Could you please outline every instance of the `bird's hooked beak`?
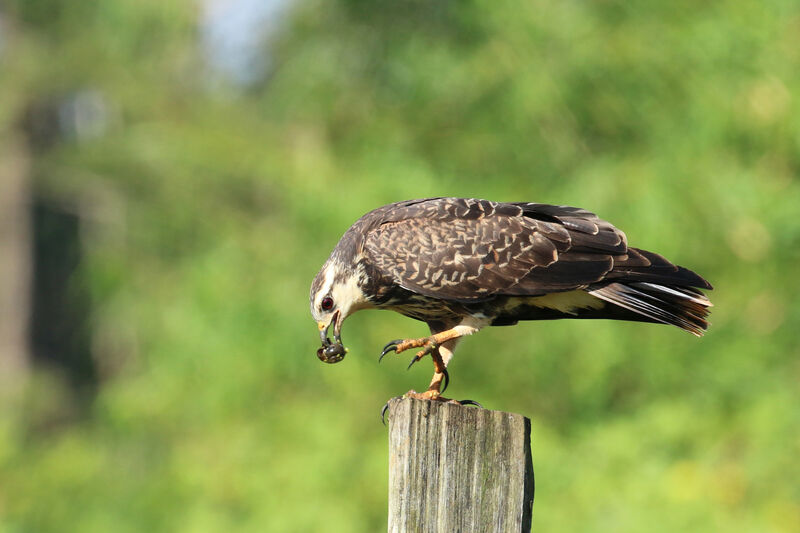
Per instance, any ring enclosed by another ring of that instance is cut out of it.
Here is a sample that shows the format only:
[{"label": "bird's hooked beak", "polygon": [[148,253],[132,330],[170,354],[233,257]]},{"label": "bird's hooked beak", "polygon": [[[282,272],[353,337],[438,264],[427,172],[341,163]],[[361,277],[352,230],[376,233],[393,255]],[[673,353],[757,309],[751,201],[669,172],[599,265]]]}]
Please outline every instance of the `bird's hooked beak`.
[{"label": "bird's hooked beak", "polygon": [[[344,357],[348,350],[342,344],[340,335],[341,329],[341,324],[339,320],[340,312],[336,311],[331,319],[330,323],[318,322],[318,326],[322,346],[317,352],[317,356],[321,361],[331,364],[341,361]],[[334,327],[334,343],[328,337],[328,331],[332,324]]]}]

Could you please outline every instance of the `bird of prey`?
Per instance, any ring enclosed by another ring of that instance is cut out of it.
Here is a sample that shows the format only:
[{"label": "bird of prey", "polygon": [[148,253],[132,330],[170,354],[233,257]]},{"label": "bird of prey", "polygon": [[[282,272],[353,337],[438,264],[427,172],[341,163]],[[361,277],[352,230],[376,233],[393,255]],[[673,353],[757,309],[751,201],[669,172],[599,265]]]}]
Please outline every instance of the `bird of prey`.
[{"label": "bird of prey", "polygon": [[[503,203],[477,199],[443,197],[399,202],[378,208],[361,217],[346,231],[311,284],[310,297],[311,314],[317,322],[322,346],[316,354],[325,363],[341,362],[347,351],[340,340],[343,320],[361,309],[390,309],[428,324],[431,336],[390,341],[380,354],[418,349],[411,365],[430,353],[435,373],[426,392],[405,394],[419,399],[438,399],[449,380],[447,366],[460,339],[487,326],[513,325],[522,320],[597,318],[671,324],[700,337],[708,327],[706,319],[711,302],[699,289],[712,289],[712,285],[692,271],[676,265],[655,253],[627,246],[625,233],[590,212],[579,208],[525,202]],[[333,342],[327,336],[333,326]]]}]

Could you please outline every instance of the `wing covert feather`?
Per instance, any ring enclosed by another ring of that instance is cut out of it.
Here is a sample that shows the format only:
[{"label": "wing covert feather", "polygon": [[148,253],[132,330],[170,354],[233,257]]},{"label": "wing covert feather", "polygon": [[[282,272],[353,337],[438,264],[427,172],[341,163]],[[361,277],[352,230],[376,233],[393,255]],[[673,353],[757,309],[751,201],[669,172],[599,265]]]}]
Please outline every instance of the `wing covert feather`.
[{"label": "wing covert feather", "polygon": [[534,295],[583,287],[600,280],[614,267],[613,255],[626,253],[625,235],[609,223],[584,210],[540,204],[500,204],[483,200],[443,198],[401,207],[388,214],[382,223],[370,231],[366,238],[365,249],[376,267],[406,289],[432,297],[468,302],[491,298],[496,295]]}]

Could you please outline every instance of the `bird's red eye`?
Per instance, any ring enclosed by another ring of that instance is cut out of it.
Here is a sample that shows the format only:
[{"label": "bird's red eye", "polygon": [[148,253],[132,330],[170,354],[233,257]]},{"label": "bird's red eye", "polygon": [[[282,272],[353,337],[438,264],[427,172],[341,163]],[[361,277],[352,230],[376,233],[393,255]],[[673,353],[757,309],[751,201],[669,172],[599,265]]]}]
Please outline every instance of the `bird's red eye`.
[{"label": "bird's red eye", "polygon": [[326,297],[322,299],[321,304],[321,308],[326,311],[331,310],[334,304],[333,299],[329,297]]}]

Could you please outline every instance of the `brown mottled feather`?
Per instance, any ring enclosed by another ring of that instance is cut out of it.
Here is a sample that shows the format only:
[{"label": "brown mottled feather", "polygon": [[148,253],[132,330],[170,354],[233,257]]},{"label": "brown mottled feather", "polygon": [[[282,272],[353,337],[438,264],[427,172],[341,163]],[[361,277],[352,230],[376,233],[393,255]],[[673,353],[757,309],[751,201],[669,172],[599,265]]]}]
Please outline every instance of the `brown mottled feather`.
[{"label": "brown mottled feather", "polygon": [[583,289],[596,297],[635,314],[644,320],[671,323],[696,334],[707,326],[704,320],[710,303],[695,287],[710,289],[711,285],[692,271],[675,265],[656,253],[628,247],[625,234],[608,222],[585,210],[573,207],[531,203],[499,203],[483,200],[455,198],[436,198],[396,203],[373,211],[356,223],[369,261],[378,272],[404,289],[429,298],[471,304],[501,297],[533,296]]},{"label": "brown mottled feather", "polygon": [[404,288],[429,296],[467,302],[499,295],[535,295],[584,287],[602,280],[614,267],[614,256],[621,257],[626,249],[626,235],[607,222],[584,210],[539,204],[505,204],[479,200],[447,198],[431,200],[392,210],[390,217],[367,235],[365,246],[370,258],[381,271],[391,276]]}]

